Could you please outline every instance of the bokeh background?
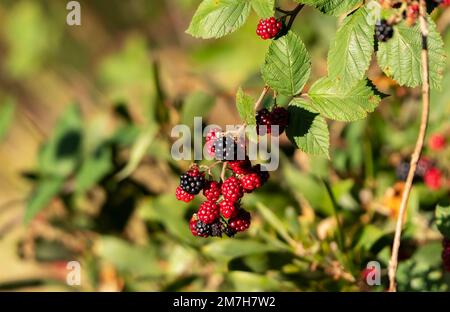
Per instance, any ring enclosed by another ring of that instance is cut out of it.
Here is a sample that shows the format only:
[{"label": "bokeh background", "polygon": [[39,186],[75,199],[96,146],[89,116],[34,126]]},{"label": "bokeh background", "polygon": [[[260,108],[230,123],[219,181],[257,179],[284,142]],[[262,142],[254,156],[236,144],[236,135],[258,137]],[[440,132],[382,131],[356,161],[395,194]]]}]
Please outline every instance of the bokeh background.
[{"label": "bokeh background", "polygon": [[[234,238],[196,239],[189,233],[188,221],[200,200],[185,204],[177,201],[174,195],[180,173],[188,168],[189,162],[175,162],[170,155],[170,128],[179,122],[191,125],[193,116],[203,116],[205,122],[222,125],[240,123],[233,98],[239,86],[256,97],[264,86],[258,74],[268,45],[254,34],[258,18],[253,14],[242,29],[220,40],[197,40],[184,33],[200,0],[96,0],[82,1],[82,26],[67,26],[65,1],[25,0],[0,0],[0,290],[63,291],[131,291],[135,290],[180,291],[382,291],[386,284],[386,270],[402,186],[396,174],[403,161],[407,161],[414,145],[420,109],[420,91],[400,87],[382,75],[375,65],[371,66],[369,76],[380,90],[390,95],[367,120],[349,124],[331,122],[331,160],[309,157],[292,147],[286,138],[282,138],[281,165],[264,188],[246,197],[243,204],[253,215],[251,230]],[[434,150],[426,147],[424,155],[442,174],[440,187],[430,188],[418,177],[411,198],[400,255],[399,290],[448,290],[450,276],[441,269],[441,236],[434,225],[434,209],[437,203],[449,198],[450,149]],[[294,27],[304,41],[313,58],[313,79],[326,75],[326,58],[329,44],[340,20],[307,8],[301,13]],[[442,91],[433,93],[429,133],[450,137],[450,72],[446,71]],[[380,261],[382,269],[382,286],[369,287],[363,282],[365,264],[372,260]],[[71,260],[81,261],[83,283],[77,288],[66,285],[66,263]],[[443,34],[447,55],[450,50],[449,15],[438,11],[433,16]],[[292,8],[293,2],[277,1],[284,8]],[[324,184],[331,185],[334,201]]]}]

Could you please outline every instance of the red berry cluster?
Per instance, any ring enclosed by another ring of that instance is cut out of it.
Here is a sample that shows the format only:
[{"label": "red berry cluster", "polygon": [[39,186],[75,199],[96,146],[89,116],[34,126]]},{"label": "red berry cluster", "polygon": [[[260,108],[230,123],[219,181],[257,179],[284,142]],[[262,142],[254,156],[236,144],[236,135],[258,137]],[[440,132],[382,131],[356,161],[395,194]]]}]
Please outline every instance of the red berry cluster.
[{"label": "red berry cluster", "polygon": [[[271,134],[272,130],[271,126],[279,126],[279,134],[282,134],[287,126],[289,121],[289,115],[287,110],[282,107],[277,106],[271,111],[264,109],[258,111],[256,116],[257,126],[258,124],[257,131],[258,135]],[[260,126],[266,126],[264,128]]]},{"label": "red berry cluster", "polygon": [[265,40],[270,39],[277,37],[282,29],[283,28],[283,24],[281,21],[277,20],[273,17],[272,17],[265,19],[261,19],[258,24],[256,32],[258,36]]},{"label": "red berry cluster", "polygon": [[[250,213],[241,207],[241,199],[246,193],[250,193],[264,185],[269,179],[269,173],[262,170],[261,165],[253,165],[246,155],[244,160],[224,160],[226,178],[221,181],[216,181],[208,171],[209,178],[205,178],[206,172],[200,170],[198,166],[194,165],[185,173],[180,176],[180,184],[176,190],[176,198],[181,201],[188,202],[192,201],[199,192],[201,187],[202,193],[206,200],[199,206],[198,210],[192,217],[189,224],[192,235],[200,237],[220,237],[224,234],[232,238],[236,233],[245,231],[249,228],[251,221]],[[223,138],[232,139],[231,146],[241,146],[235,138],[222,132],[218,129],[212,129],[206,136],[206,147],[209,154],[216,157],[220,148],[219,155],[226,151],[230,154],[229,143]],[[277,109],[271,112],[275,115],[272,120],[278,123],[282,119],[283,130],[286,125],[287,115],[286,109]]]},{"label": "red berry cluster", "polygon": [[445,271],[450,272],[450,239],[444,238],[443,242],[443,246],[442,257],[443,267]]}]

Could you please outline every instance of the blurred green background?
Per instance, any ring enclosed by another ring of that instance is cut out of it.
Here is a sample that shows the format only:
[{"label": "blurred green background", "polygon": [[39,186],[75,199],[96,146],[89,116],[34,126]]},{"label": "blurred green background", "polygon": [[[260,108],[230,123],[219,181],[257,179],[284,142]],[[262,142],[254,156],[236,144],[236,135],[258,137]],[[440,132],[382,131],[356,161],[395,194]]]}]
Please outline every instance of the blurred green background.
[{"label": "blurred green background", "polygon": [[[235,239],[195,239],[189,232],[188,221],[200,200],[185,204],[177,201],[174,195],[180,173],[188,168],[189,162],[175,162],[170,155],[170,128],[177,123],[192,125],[192,116],[203,116],[207,122],[222,125],[240,123],[233,98],[240,85],[256,97],[264,85],[258,74],[268,45],[254,34],[258,18],[253,14],[244,27],[224,39],[201,41],[184,33],[200,0],[96,0],[82,1],[82,26],[66,25],[66,1],[24,0],[0,0],[0,290],[123,291],[141,290],[176,291],[381,291],[386,286],[386,270],[402,186],[396,179],[396,168],[411,153],[418,127],[417,116],[420,111],[420,91],[402,88],[383,76],[375,65],[371,66],[369,76],[380,90],[390,95],[367,120],[350,124],[331,122],[331,160],[309,157],[293,148],[286,138],[282,138],[281,164],[266,186],[245,198],[244,205],[252,214],[252,228]],[[434,206],[449,197],[450,151],[448,147],[439,153],[426,147],[425,154],[443,173],[442,188],[431,190],[418,180],[412,194],[400,255],[399,290],[448,290],[450,277],[441,268],[441,236],[434,225]],[[313,58],[313,80],[326,74],[326,59],[329,43],[340,20],[307,8],[301,14],[294,27],[304,41]],[[450,134],[450,73],[446,71],[442,92],[433,92],[430,133]],[[363,280],[363,268],[372,260],[380,261],[382,269],[382,286],[368,287]],[[66,286],[66,261],[79,260],[82,268],[82,284],[78,287]],[[446,52],[450,50],[449,18],[437,12],[434,17],[444,36]],[[293,8],[291,1],[277,1],[282,8]],[[325,185],[331,186],[335,204]]]}]

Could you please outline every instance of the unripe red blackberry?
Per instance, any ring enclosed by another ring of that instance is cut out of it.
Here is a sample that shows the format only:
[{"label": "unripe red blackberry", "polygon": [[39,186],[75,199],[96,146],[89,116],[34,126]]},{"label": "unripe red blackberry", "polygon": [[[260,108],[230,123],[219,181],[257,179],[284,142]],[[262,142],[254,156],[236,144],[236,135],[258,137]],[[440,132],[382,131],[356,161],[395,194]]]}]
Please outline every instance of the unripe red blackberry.
[{"label": "unripe red blackberry", "polygon": [[443,244],[442,258],[443,266],[445,271],[450,272],[450,240],[445,238],[444,237]]},{"label": "unripe red blackberry", "polygon": [[216,139],[220,137],[221,133],[220,129],[219,128],[215,128],[210,130],[209,130],[207,134],[205,139],[205,143],[207,151],[210,156],[215,156],[215,150],[214,143]]},{"label": "unripe red blackberry", "polygon": [[242,186],[244,190],[244,192],[249,193],[256,189],[261,187],[262,184],[260,175],[257,173],[251,173],[241,176],[239,179]]},{"label": "unripe red blackberry", "polygon": [[218,200],[221,194],[221,183],[214,181],[206,181],[203,191],[204,196],[210,201],[212,201],[214,202]]},{"label": "unripe red blackberry", "polygon": [[271,114],[266,108],[260,110],[256,113],[257,133],[259,135],[271,134],[271,126],[272,125],[271,120]]},{"label": "unripe red blackberry", "polygon": [[237,178],[232,176],[225,180],[222,185],[221,189],[223,197],[233,202],[235,202],[243,196],[243,190]]},{"label": "unripe red blackberry", "polygon": [[219,137],[221,132],[219,128],[214,128],[210,130],[209,130],[206,136],[205,140],[206,142],[213,141]]},{"label": "unripe red blackberry", "polygon": [[435,151],[440,151],[444,149],[446,144],[446,139],[444,135],[440,134],[433,134],[430,138],[428,142],[429,148]]},{"label": "unripe red blackberry", "polygon": [[258,36],[265,40],[275,38],[279,34],[283,27],[283,25],[281,21],[277,21],[274,17],[272,17],[265,19],[261,19],[258,24],[256,32]]},{"label": "unripe red blackberry", "polygon": [[210,201],[206,201],[201,204],[197,213],[198,219],[204,223],[206,224],[210,224],[216,221],[220,215],[220,209],[218,205],[214,202]]},{"label": "unripe red blackberry", "polygon": [[419,16],[420,10],[419,4],[416,2],[417,3],[413,3],[407,7],[406,14],[406,20],[409,25],[414,25],[417,20]]},{"label": "unripe red blackberry", "polygon": [[251,214],[243,209],[240,209],[237,214],[237,215],[232,218],[228,221],[228,226],[232,229],[237,232],[241,232],[246,231],[249,227],[251,223]]},{"label": "unripe red blackberry", "polygon": [[197,220],[194,215],[189,222],[189,228],[191,232],[194,236],[199,236],[197,230],[197,228],[196,228],[198,220]]},{"label": "unripe red blackberry", "polygon": [[279,134],[282,134],[287,126],[288,125],[289,117],[288,111],[285,108],[277,106],[272,111],[270,115],[271,123],[271,125],[278,125],[279,127]]},{"label": "unripe red blackberry", "polygon": [[240,175],[250,173],[252,172],[251,163],[249,159],[248,158],[244,160],[229,161],[228,164],[229,167],[235,174]]},{"label": "unripe red blackberry", "polygon": [[181,186],[178,186],[176,190],[176,197],[178,200],[183,201],[187,203],[193,200],[195,196],[191,194],[190,194],[183,190]]},{"label": "unripe red blackberry", "polygon": [[387,20],[383,19],[382,19],[375,24],[375,35],[376,39],[380,42],[386,42],[393,37],[394,31],[394,27],[393,29],[392,25],[388,24]]},{"label": "unripe red blackberry", "polygon": [[431,189],[435,190],[439,190],[441,188],[442,184],[442,175],[441,171],[437,168],[434,167],[429,169],[426,173],[424,177],[424,181],[427,186]]},{"label": "unripe red blackberry", "polygon": [[228,219],[236,215],[236,214],[239,209],[239,203],[237,202],[235,202],[225,199],[219,203],[220,208],[220,212],[224,218]]},{"label": "unripe red blackberry", "polygon": [[186,192],[192,195],[196,195],[203,189],[205,181],[204,173],[200,172],[199,171],[198,167],[195,167],[180,176],[180,187]]},{"label": "unripe red blackberry", "polygon": [[263,171],[260,164],[258,164],[254,166],[252,170],[259,175],[261,183],[261,187],[262,186],[267,182],[270,177],[270,175],[268,171]]}]

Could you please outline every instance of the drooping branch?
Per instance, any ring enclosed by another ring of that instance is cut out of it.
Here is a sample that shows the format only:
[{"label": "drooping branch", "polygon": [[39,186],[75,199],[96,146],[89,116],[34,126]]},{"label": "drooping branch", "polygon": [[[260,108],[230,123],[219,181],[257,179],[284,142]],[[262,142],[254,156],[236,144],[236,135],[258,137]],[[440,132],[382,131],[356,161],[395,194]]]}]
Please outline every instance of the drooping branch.
[{"label": "drooping branch", "polygon": [[410,166],[401,201],[398,217],[396,224],[395,234],[389,266],[389,292],[396,292],[396,275],[398,264],[398,256],[401,238],[403,222],[406,214],[408,202],[410,195],[417,165],[421,155],[424,143],[428,122],[430,102],[429,69],[428,33],[428,29],[426,11],[426,0],[420,0],[420,14],[419,18],[422,41],[422,50],[421,54],[422,70],[422,112],[420,128],[414,151],[411,157]]}]

